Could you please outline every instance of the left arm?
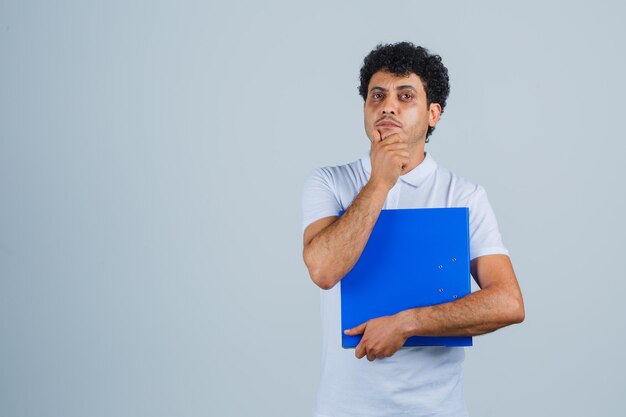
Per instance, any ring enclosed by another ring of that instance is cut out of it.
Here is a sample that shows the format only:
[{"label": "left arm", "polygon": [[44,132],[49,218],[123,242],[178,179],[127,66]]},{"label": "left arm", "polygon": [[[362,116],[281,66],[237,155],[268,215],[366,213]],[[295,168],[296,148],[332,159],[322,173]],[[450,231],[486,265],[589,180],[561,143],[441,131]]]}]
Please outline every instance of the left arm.
[{"label": "left arm", "polygon": [[523,298],[509,257],[505,255],[489,255],[476,258],[470,264],[471,272],[481,289],[455,301],[437,305],[404,310],[392,316],[386,316],[370,320],[345,332],[350,335],[364,334],[354,353],[359,359],[367,355],[369,360],[391,356],[402,346],[408,337],[415,336],[474,336],[488,333],[509,325],[523,322],[525,315]]}]

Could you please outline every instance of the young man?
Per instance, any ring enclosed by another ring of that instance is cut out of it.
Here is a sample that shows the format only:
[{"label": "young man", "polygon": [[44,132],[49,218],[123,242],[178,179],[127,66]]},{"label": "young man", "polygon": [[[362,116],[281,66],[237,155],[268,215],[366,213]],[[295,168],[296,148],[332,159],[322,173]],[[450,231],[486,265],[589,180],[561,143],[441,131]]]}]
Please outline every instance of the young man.
[{"label": "young man", "polygon": [[[439,56],[407,42],[388,45],[379,45],[365,59],[361,69],[359,90],[364,100],[365,131],[371,143],[369,151],[358,160],[345,165],[314,169],[305,184],[302,198],[304,243],[303,256],[311,278],[323,291],[321,301],[323,327],[321,379],[314,417],[380,416],[466,416],[461,369],[465,349],[458,347],[401,347],[407,338],[414,335],[435,336],[476,336],[525,320],[523,300],[507,251],[502,242],[495,216],[483,188],[438,165],[424,149],[445,107],[449,89],[448,73]],[[381,210],[420,207],[470,207],[470,271],[481,289],[456,301],[429,307],[406,310],[392,316],[375,318],[346,332],[351,335],[364,335],[354,353],[341,347],[340,289],[337,284],[356,263],[364,248]],[[338,219],[339,210],[347,211]]]}]

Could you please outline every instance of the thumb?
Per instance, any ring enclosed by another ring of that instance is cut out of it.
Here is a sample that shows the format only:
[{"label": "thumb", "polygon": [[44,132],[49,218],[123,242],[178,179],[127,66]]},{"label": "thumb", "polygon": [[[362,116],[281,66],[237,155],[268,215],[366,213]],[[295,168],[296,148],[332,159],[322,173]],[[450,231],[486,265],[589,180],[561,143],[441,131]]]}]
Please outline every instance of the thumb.
[{"label": "thumb", "polygon": [[362,334],[365,330],[367,323],[368,322],[365,322],[353,328],[344,330],[346,331],[343,332],[348,335],[355,335]]},{"label": "thumb", "polygon": [[371,147],[374,148],[374,147],[377,143],[381,142],[383,138],[381,133],[380,130],[377,129],[373,131],[371,135],[372,135]]}]

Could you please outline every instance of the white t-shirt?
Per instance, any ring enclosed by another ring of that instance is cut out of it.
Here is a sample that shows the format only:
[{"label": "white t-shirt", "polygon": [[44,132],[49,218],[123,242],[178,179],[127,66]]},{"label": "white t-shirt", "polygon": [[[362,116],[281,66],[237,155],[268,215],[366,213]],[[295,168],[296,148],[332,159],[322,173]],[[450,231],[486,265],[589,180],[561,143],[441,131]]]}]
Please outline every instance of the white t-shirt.
[{"label": "white t-shirt", "polygon": [[[341,348],[340,282],[329,290],[321,290],[322,345],[321,376],[314,413],[314,417],[372,417],[387,416],[402,417],[429,416],[468,416],[464,400],[461,367],[465,356],[464,347],[402,347],[392,357],[370,361],[365,358],[356,359],[354,349]],[[410,208],[469,207],[470,247],[470,259],[489,254],[509,254],[502,242],[495,216],[483,188],[468,181],[437,164],[429,153],[425,151],[425,159],[411,171],[399,177],[398,183],[390,190],[383,209]],[[317,219],[338,215],[339,210],[346,210],[369,179],[371,170],[369,150],[362,158],[349,164],[314,169],[305,182],[302,198],[303,219],[302,230]]]}]

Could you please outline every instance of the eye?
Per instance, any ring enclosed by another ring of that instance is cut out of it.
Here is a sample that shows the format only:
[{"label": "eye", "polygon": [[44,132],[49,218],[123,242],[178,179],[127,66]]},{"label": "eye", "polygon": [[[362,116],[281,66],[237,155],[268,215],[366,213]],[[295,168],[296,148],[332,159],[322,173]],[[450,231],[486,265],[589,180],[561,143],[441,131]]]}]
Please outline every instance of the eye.
[{"label": "eye", "polygon": [[376,92],[372,94],[372,98],[375,100],[379,100],[383,98],[383,94],[379,92]]},{"label": "eye", "polygon": [[413,98],[412,94],[408,93],[404,93],[400,95],[403,100],[409,100]]}]

